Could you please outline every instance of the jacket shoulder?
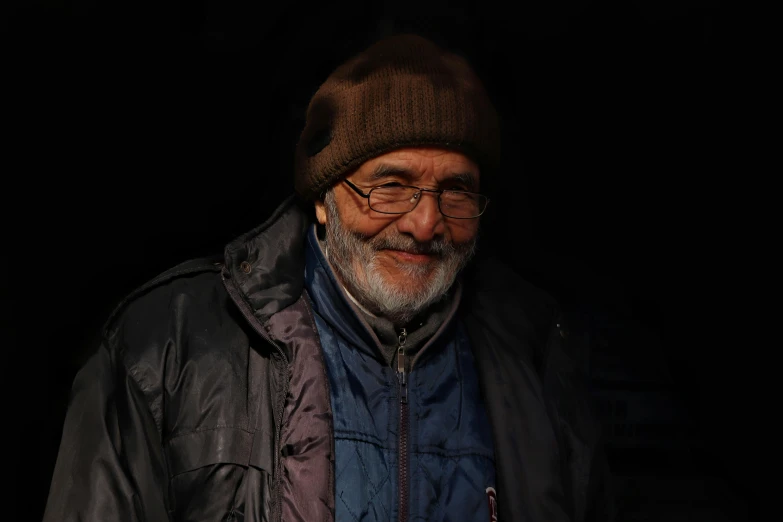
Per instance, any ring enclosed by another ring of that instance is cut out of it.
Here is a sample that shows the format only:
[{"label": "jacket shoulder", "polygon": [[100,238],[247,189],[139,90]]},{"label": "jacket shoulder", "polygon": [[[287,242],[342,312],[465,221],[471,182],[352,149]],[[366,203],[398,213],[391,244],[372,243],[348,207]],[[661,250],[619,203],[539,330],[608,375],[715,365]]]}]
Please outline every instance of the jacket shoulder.
[{"label": "jacket shoulder", "polygon": [[479,260],[469,268],[464,279],[468,306],[467,318],[474,325],[498,338],[503,340],[500,344],[514,351],[540,372],[547,354],[553,330],[562,326],[560,308],[557,301],[552,295],[525,279],[502,260],[492,257],[487,257]]},{"label": "jacket shoulder", "polygon": [[116,308],[104,329],[104,345],[111,362],[114,382],[127,387],[130,382],[152,418],[161,440],[165,443],[172,437],[201,430],[205,433],[220,427],[227,427],[226,433],[234,433],[234,427],[248,427],[247,412],[254,411],[244,399],[251,397],[251,378],[256,383],[265,377],[266,364],[260,344],[251,343],[245,319],[237,311],[224,285],[220,273],[224,265],[216,259],[207,258],[187,261],[165,271],[132,291]]},{"label": "jacket shoulder", "polygon": [[537,325],[549,327],[553,318],[558,312],[559,307],[557,301],[551,294],[535,285],[524,278],[504,262],[494,257],[480,259],[470,270],[467,279],[467,286],[473,297],[491,302],[493,306],[499,310],[512,310],[516,313],[524,313],[526,319]]},{"label": "jacket shoulder", "polygon": [[159,300],[165,292],[173,286],[199,286],[198,276],[220,272],[223,266],[222,258],[214,256],[191,259],[170,268],[149,280],[125,296],[115,307],[104,324],[103,333],[105,337],[111,336],[115,331],[122,316],[131,306],[147,306]]}]

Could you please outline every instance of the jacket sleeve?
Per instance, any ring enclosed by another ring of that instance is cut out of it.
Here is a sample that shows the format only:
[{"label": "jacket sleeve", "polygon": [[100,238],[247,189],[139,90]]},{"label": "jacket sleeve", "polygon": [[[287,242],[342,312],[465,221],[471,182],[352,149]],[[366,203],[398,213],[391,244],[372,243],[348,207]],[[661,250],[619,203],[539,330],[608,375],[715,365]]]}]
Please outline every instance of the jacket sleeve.
[{"label": "jacket sleeve", "polygon": [[568,318],[557,308],[551,330],[546,357],[544,382],[554,400],[567,454],[577,520],[588,522],[609,522],[615,520],[616,512],[612,482],[613,477],[606,456],[601,425],[597,417],[589,385],[589,347],[580,336],[574,335],[570,331]]},{"label": "jacket sleeve", "polygon": [[166,493],[167,475],[159,432],[148,403],[136,381],[117,356],[115,351],[104,343],[80,370],[74,381],[44,516],[44,522],[106,522],[167,521]]}]

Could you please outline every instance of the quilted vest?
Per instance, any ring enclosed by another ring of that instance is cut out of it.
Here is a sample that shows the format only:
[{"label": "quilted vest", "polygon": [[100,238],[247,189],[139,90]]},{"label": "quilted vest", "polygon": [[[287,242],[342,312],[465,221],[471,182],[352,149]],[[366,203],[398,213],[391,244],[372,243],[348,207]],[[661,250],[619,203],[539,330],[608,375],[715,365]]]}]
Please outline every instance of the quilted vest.
[{"label": "quilted vest", "polygon": [[495,472],[491,430],[482,399],[470,344],[463,326],[453,319],[438,330],[410,371],[402,372],[386,363],[373,334],[348,301],[318,245],[313,228],[307,235],[305,285],[312,300],[313,313],[326,365],[333,417],[335,460],[335,521],[384,521],[397,520],[434,522],[443,520],[490,521],[495,513],[494,498]]}]

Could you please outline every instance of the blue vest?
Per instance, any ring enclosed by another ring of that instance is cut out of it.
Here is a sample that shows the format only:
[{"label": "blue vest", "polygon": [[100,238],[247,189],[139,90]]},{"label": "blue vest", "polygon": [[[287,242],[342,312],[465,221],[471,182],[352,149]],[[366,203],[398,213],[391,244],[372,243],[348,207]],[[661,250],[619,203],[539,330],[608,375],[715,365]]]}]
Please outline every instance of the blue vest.
[{"label": "blue vest", "polygon": [[398,371],[387,364],[368,329],[348,302],[317,243],[313,227],[307,235],[305,287],[312,299],[314,316],[324,356],[331,394],[335,447],[335,521],[399,521],[401,505],[404,519],[411,521],[490,521],[490,496],[494,495],[495,478],[494,457],[489,420],[482,401],[469,340],[461,324],[454,320],[425,351],[407,376],[406,387],[400,385]]}]

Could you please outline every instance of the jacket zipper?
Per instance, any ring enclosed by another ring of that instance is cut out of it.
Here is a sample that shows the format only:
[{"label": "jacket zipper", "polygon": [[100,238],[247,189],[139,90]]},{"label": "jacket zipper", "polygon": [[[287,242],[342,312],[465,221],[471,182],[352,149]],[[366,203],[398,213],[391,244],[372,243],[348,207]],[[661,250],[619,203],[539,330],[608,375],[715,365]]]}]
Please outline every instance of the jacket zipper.
[{"label": "jacket zipper", "polygon": [[405,344],[407,336],[407,332],[404,327],[400,332],[398,338],[397,363],[397,373],[399,388],[399,412],[400,416],[399,423],[398,466],[399,512],[398,522],[406,522],[408,517],[408,396],[406,366]]}]

